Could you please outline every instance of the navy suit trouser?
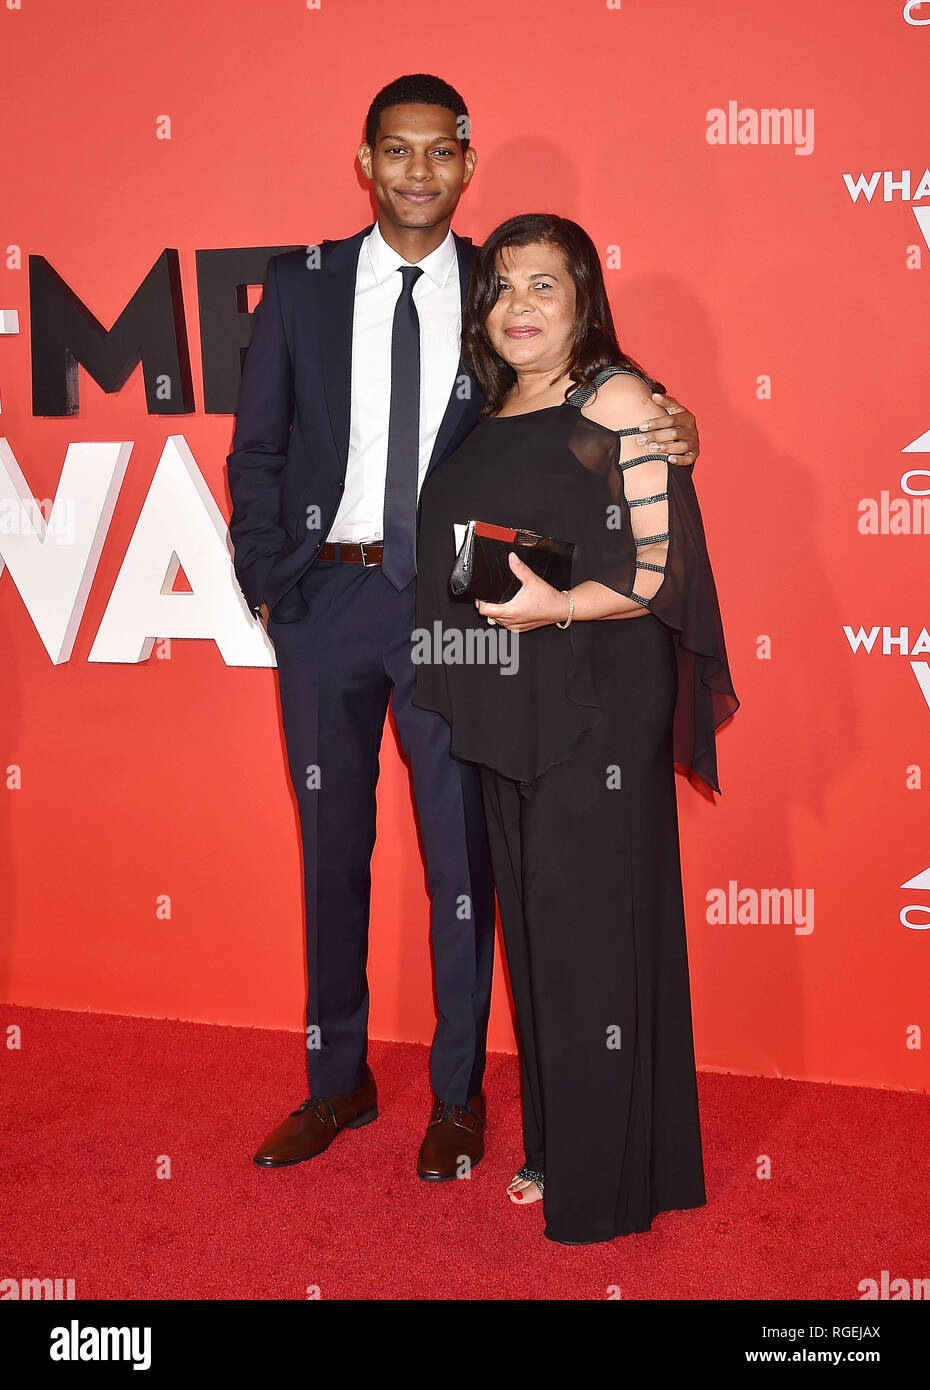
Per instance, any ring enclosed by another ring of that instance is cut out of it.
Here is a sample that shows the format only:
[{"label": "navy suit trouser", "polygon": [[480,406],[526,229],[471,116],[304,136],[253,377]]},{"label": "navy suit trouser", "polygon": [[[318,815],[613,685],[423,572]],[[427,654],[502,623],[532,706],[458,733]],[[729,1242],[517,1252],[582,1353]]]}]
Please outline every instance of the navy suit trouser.
[{"label": "navy suit trouser", "polygon": [[430,1080],[437,1097],[461,1105],[480,1092],[484,1068],[494,946],[494,895],[478,771],[451,756],[449,727],[439,714],[414,707],[415,666],[411,658],[411,633],[415,625],[415,582],[397,592],[376,565],[318,561],[301,577],[299,617],[281,622],[280,614],[294,612],[293,593],[275,608],[267,628],[275,649],[289,769],[298,804],[303,852],[308,981],[307,1048],[310,1094],[322,1096],[352,1092],[365,1078],[369,1000],[367,977],[371,857],[375,841],[379,752],[390,699],[401,748],[410,766],[431,904],[431,940],[437,1021],[430,1057]]}]

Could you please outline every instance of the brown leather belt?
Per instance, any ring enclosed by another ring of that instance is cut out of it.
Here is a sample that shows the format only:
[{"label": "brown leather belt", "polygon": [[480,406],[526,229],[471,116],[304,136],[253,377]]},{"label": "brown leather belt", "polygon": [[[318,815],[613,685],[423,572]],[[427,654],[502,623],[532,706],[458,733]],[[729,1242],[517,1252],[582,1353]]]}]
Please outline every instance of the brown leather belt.
[{"label": "brown leather belt", "polygon": [[382,561],[383,543],[366,544],[328,543],[321,545],[317,558],[325,562],[337,561],[359,563],[365,566],[379,566]]}]

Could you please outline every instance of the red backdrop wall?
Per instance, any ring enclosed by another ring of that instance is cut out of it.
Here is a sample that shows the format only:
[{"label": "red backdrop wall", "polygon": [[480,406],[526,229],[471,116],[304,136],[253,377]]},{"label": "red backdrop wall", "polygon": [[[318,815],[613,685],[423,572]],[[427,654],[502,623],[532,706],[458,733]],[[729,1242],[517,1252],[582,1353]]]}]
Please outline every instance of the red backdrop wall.
[{"label": "red backdrop wall", "polygon": [[[464,9],[358,0],[345,3],[98,0],[90,7],[28,1],[0,10],[4,95],[0,304],[7,330],[0,338],[0,428],[37,498],[53,498],[70,441],[133,440],[130,461],[71,658],[52,664],[10,575],[0,572],[2,930],[0,992],[11,1002],[300,1029],[304,991],[298,826],[287,778],[273,671],[226,666],[213,641],[189,640],[134,666],[86,660],[167,435],[182,433],[224,517],[231,511],[223,473],[234,421],[202,411],[194,251],[202,248],[289,245],[352,234],[373,216],[353,158],[367,104],[380,85],[405,71],[436,71],[466,94],[480,163],[454,225],[477,240],[513,212],[551,209],[581,221],[603,252],[621,342],[699,416],[704,450],[696,471],[742,710],[718,739],[723,796],[716,804],[680,781],[679,798],[699,1066],[926,1090],[930,861],[925,763],[930,760],[927,523],[913,503],[930,467],[927,355],[930,158],[927,123],[930,5],[887,3],[747,5],[737,0],[678,5],[649,0],[474,0]],[[147,415],[140,370],[113,396],[81,372],[79,415],[57,419],[32,417],[26,257],[40,253],[109,327],[164,247],[179,248],[198,411],[172,420]],[[406,772],[389,731],[383,751],[371,945],[372,1035],[425,1041],[432,1031],[427,900]],[[753,893],[786,888],[804,920],[753,922]],[[514,1046],[502,972],[498,970],[490,1046]],[[761,140],[767,108],[796,111],[778,144]]]}]

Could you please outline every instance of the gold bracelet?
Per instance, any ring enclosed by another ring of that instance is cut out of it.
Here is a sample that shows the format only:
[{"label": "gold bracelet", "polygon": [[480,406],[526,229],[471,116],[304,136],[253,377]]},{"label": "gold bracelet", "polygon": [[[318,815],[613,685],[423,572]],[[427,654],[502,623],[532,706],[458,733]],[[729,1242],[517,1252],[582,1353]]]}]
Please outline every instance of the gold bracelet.
[{"label": "gold bracelet", "polygon": [[573,594],[571,590],[564,590],[560,591],[567,596],[569,600],[569,611],[567,619],[563,622],[557,622],[556,626],[561,629],[567,629],[570,625],[573,619],[575,602]]}]

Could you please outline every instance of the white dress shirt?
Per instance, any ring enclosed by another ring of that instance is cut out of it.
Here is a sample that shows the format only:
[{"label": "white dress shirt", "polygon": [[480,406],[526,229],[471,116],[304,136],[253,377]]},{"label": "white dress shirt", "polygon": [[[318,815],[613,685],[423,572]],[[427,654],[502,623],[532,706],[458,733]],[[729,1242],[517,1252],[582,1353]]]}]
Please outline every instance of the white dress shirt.
[{"label": "white dress shirt", "polygon": [[[393,316],[403,283],[398,267],[409,263],[386,243],[376,223],[361,245],[357,266],[352,341],[350,432],[344,492],[327,540],[346,543],[371,542],[382,539],[390,404]],[[420,383],[418,496],[456,377],[460,355],[461,321],[461,293],[455,244],[450,230],[441,245],[416,264],[423,272],[411,291],[420,323]]]}]

